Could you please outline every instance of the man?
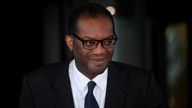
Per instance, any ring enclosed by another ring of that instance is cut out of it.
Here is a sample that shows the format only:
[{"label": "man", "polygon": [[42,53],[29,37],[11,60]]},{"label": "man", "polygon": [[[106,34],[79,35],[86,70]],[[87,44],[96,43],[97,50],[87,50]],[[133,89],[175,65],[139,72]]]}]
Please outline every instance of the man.
[{"label": "man", "polygon": [[164,106],[162,100],[161,94],[157,85],[156,84],[152,74],[151,73],[138,68],[121,63],[111,61],[115,44],[117,40],[115,32],[113,19],[110,13],[103,7],[97,4],[88,4],[76,9],[72,14],[70,18],[69,25],[69,35],[65,35],[65,40],[69,48],[73,53],[74,57],[71,61],[63,63],[59,63],[51,64],[47,66],[41,68],[25,76],[24,79],[23,88],[21,98],[20,108],[163,108]]}]

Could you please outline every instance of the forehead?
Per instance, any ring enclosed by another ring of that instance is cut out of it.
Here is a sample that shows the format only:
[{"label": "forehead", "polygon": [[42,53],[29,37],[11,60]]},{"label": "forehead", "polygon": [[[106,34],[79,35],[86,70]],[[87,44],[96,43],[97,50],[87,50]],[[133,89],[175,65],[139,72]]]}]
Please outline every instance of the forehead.
[{"label": "forehead", "polygon": [[113,34],[113,25],[111,19],[105,15],[100,15],[94,16],[94,17],[87,14],[82,14],[79,18],[77,22],[77,30],[79,35],[86,35],[90,36],[99,35],[109,35]]}]

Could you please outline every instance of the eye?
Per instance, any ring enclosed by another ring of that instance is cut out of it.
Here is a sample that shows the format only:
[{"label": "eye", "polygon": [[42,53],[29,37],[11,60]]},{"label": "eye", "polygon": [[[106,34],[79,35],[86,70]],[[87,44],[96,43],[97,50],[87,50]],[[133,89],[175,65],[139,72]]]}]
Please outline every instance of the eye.
[{"label": "eye", "polygon": [[108,46],[114,44],[114,39],[106,39],[108,40],[104,40],[103,43],[104,45]]},{"label": "eye", "polygon": [[84,45],[89,46],[94,46],[97,42],[98,41],[90,40],[85,40],[84,43]]}]

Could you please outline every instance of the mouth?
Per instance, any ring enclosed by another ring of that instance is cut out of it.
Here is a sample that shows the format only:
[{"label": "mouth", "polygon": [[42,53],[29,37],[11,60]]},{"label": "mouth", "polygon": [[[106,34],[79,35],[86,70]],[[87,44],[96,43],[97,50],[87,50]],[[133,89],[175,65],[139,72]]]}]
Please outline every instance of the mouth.
[{"label": "mouth", "polygon": [[104,57],[91,57],[89,58],[91,62],[92,61],[95,63],[102,63],[106,62],[106,59],[108,58]]}]

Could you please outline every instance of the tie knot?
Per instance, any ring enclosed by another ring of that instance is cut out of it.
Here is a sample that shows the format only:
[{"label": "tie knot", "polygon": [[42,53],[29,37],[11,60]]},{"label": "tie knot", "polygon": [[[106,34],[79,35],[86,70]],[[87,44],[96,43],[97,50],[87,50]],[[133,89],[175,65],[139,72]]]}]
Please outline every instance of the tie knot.
[{"label": "tie knot", "polygon": [[90,81],[88,84],[88,92],[93,92],[93,90],[96,85],[97,84],[93,81]]}]

